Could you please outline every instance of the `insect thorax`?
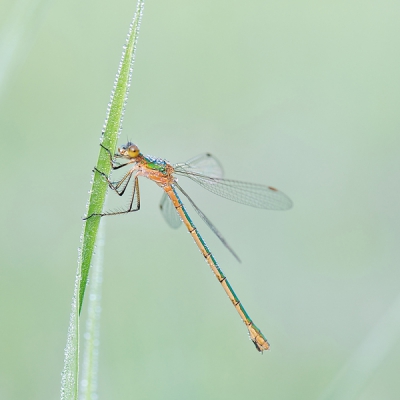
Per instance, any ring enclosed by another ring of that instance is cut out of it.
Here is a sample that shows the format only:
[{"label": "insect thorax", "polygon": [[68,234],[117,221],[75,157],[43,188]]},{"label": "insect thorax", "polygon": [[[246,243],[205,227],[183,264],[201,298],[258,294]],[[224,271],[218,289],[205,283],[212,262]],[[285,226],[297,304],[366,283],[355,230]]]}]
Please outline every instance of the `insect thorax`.
[{"label": "insect thorax", "polygon": [[163,174],[167,174],[167,169],[168,164],[165,160],[158,158],[157,158],[150,156],[145,156],[144,159],[146,160],[147,166],[150,169],[155,170]]}]

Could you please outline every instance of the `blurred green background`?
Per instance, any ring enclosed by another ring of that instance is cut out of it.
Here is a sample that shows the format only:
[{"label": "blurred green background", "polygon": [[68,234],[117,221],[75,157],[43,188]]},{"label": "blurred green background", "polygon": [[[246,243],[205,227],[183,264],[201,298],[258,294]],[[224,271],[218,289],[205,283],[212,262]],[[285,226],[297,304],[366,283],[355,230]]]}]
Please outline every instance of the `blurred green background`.
[{"label": "blurred green background", "polygon": [[[100,399],[399,399],[399,278],[400,68],[400,3],[391,1],[200,1],[148,1],[144,11],[130,96],[120,142],[132,139],[144,153],[179,162],[206,151],[215,154],[225,167],[226,177],[274,185],[292,198],[295,207],[287,212],[262,211],[232,203],[179,180],[208,217],[213,221],[242,259],[239,265],[201,221],[197,225],[249,313],[271,343],[271,351],[259,355],[247,337],[247,331],[184,228],[173,232],[164,222],[157,206],[162,192],[151,182],[141,180],[142,210],[137,214],[107,219],[99,371]],[[106,2],[2,0],[0,6],[0,111],[2,194],[0,201],[1,262],[0,399],[58,399],[81,227],[106,108],[135,3],[121,0]]]}]

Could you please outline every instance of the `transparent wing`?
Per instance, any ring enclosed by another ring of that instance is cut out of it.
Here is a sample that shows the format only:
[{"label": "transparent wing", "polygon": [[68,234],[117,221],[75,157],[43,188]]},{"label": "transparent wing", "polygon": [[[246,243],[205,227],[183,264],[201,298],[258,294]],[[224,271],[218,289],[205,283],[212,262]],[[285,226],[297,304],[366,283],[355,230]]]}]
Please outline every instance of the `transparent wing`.
[{"label": "transparent wing", "polygon": [[201,218],[214,233],[220,240],[223,244],[239,262],[241,262],[240,258],[238,256],[227,242],[220,232],[217,229],[212,223],[205,215],[196,205],[193,201],[183,189],[175,182],[174,185],[175,186],[179,189],[188,200]]},{"label": "transparent wing", "polygon": [[213,193],[233,201],[254,207],[273,210],[286,210],[292,208],[292,200],[282,192],[272,187],[240,181],[224,179],[217,177],[208,176],[186,167],[187,164],[178,164],[175,170],[176,174],[188,177],[204,188]]},{"label": "transparent wing", "polygon": [[222,166],[218,160],[213,156],[209,153],[206,153],[195,157],[189,160],[185,163],[182,163],[174,165],[175,172],[176,170],[183,174],[198,174],[209,177],[214,178],[222,178],[224,174]]},{"label": "transparent wing", "polygon": [[164,192],[160,202],[160,209],[166,221],[169,225],[171,227],[174,229],[178,229],[182,222],[172,202],[166,193]]}]

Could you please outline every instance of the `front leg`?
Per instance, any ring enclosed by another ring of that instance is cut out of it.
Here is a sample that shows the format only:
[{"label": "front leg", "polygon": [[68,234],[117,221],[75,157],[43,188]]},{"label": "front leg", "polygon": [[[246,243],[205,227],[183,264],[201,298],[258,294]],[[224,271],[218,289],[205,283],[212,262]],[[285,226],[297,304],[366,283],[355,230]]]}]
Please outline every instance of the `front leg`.
[{"label": "front leg", "polygon": [[[131,163],[133,162],[129,162],[122,164],[117,163],[113,157],[111,151],[107,148],[101,143],[100,144],[100,145],[108,154],[109,155],[111,168],[114,170],[121,168]],[[116,154],[115,153],[114,157],[118,157],[120,155]]]}]

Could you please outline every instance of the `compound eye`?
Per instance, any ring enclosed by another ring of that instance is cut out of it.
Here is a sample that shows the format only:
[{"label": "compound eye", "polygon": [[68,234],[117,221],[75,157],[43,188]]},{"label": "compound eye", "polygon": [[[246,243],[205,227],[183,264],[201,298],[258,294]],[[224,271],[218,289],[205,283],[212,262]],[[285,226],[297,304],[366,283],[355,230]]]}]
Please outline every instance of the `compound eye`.
[{"label": "compound eye", "polygon": [[129,146],[127,150],[128,156],[131,158],[136,158],[140,153],[139,148],[135,145],[133,144]]}]

